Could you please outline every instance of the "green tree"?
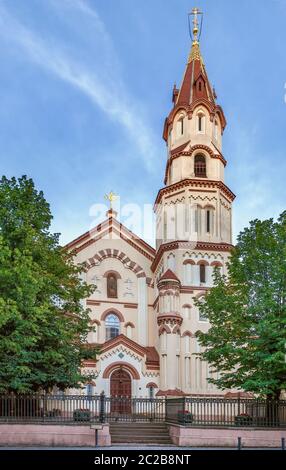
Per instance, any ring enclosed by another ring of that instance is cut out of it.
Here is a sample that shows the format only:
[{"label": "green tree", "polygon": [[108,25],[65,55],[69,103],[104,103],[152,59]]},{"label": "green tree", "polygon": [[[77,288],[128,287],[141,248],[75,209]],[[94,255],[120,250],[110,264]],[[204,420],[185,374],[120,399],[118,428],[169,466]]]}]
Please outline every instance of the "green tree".
[{"label": "green tree", "polygon": [[3,177],[0,181],[0,393],[14,392],[19,393],[47,390],[56,385],[61,389],[80,386],[88,379],[80,373],[82,361],[87,355],[86,339],[89,328],[89,311],[82,306],[82,299],[90,295],[93,289],[80,279],[84,267],[73,264],[73,255],[59,245],[59,236],[49,232],[52,217],[49,206],[42,193],[36,190],[33,181],[24,176],[19,179]]},{"label": "green tree", "polygon": [[284,211],[276,223],[272,219],[263,221],[255,220],[239,235],[237,245],[232,252],[228,264],[228,277],[222,276],[217,271],[214,276],[215,280],[214,287],[207,293],[204,299],[196,301],[196,305],[209,319],[211,326],[207,333],[197,332],[196,334],[203,349],[201,357],[209,363],[213,370],[220,372],[219,378],[208,380],[222,389],[237,388],[253,392],[268,399],[279,398],[282,390],[286,389],[286,363],[285,359],[286,331],[286,213]]}]

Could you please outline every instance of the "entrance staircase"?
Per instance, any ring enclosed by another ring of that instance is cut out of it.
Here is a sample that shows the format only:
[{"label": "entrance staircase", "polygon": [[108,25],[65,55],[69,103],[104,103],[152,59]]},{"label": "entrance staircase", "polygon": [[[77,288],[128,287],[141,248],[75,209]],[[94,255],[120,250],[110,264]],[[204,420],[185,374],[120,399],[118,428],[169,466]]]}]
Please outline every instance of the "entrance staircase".
[{"label": "entrance staircase", "polygon": [[114,445],[119,444],[132,445],[136,444],[153,445],[172,445],[171,440],[169,434],[168,427],[165,422],[111,422],[110,424],[111,444]]}]

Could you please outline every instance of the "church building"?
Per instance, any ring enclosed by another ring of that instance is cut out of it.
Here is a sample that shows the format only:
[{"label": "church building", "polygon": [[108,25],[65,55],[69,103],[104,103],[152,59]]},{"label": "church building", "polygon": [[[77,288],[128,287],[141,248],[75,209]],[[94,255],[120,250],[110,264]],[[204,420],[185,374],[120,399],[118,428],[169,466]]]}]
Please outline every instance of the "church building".
[{"label": "church building", "polygon": [[86,264],[86,281],[95,285],[97,290],[85,301],[90,311],[90,323],[96,328],[88,336],[89,345],[100,345],[100,354],[96,361],[85,361],[83,369],[95,378],[86,387],[85,393],[95,395],[104,391],[107,396],[144,397],[193,395],[194,396],[224,396],[225,392],[218,389],[207,380],[215,372],[194,353],[200,352],[200,346],[195,336],[196,330],[207,331],[209,327],[208,319],[203,316],[194,303],[194,299],[203,296],[212,285],[215,267],[226,275],[226,265],[232,246],[232,206],[235,196],[224,182],[224,171],[227,163],[222,152],[222,139],[226,124],[224,112],[217,102],[216,94],[210,83],[200,50],[198,10],[193,9],[194,23],[192,45],[180,88],[174,87],[172,97],[172,108],[165,121],[163,136],[167,146],[167,159],[163,187],[159,190],[154,206],[156,217],[156,245],[155,249],[129,230],[118,221],[116,211],[111,207],[105,220],[92,230],[82,235],[67,246],[76,253],[76,262]]}]

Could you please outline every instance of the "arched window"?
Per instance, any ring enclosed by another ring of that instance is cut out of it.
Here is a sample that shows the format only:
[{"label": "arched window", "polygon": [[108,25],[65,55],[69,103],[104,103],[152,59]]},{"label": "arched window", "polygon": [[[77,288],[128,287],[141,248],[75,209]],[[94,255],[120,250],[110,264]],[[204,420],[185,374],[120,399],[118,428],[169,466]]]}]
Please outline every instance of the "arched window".
[{"label": "arched window", "polygon": [[90,383],[89,382],[86,386],[86,395],[88,396],[92,396],[93,394],[93,385]]},{"label": "arched window", "polygon": [[207,209],[206,214],[206,231],[207,233],[211,233],[211,210],[209,209]]},{"label": "arched window", "polygon": [[202,210],[201,206],[197,205],[196,207],[195,205],[194,216],[194,232],[198,234],[198,237],[201,233],[202,231]]},{"label": "arched window", "polygon": [[167,347],[167,335],[166,331],[163,331],[163,332],[160,337],[160,341],[161,351],[166,351]]},{"label": "arched window", "polygon": [[185,347],[185,353],[190,353],[191,349],[191,339],[189,335],[187,335],[184,337]]},{"label": "arched window", "polygon": [[206,177],[206,159],[204,155],[203,155],[200,154],[195,156],[195,162],[194,166],[195,174],[196,177]]},{"label": "arched window", "polygon": [[179,332],[177,332],[176,337],[176,350],[179,351],[180,351],[180,349],[181,337]]},{"label": "arched window", "polygon": [[207,316],[199,310],[199,321],[202,322],[207,322],[208,320]]},{"label": "arched window", "polygon": [[194,263],[188,260],[184,262],[183,267],[183,279],[184,285],[189,286],[193,285],[192,284],[193,279],[192,273],[193,275],[193,266],[192,266]]},{"label": "arched window", "polygon": [[215,140],[218,140],[219,131],[217,130],[219,129],[218,125],[218,121],[216,120],[215,119],[214,128],[214,136]]},{"label": "arched window", "polygon": [[120,322],[118,316],[113,313],[111,313],[106,316],[105,322],[106,336],[106,341],[116,337],[120,334]]},{"label": "arched window", "polygon": [[176,264],[175,255],[171,253],[168,256],[167,261],[167,265],[168,269],[173,270],[171,271],[175,271]]},{"label": "arched window", "polygon": [[117,278],[115,274],[113,273],[109,273],[107,276],[107,297],[110,298],[117,298],[118,296],[117,282]]},{"label": "arched window", "polygon": [[206,268],[205,264],[200,264],[200,283],[205,283],[206,281]]},{"label": "arched window", "polygon": [[197,129],[198,133],[205,133],[205,115],[203,113],[199,113],[197,117]]},{"label": "arched window", "polygon": [[130,323],[128,323],[125,325],[126,331],[126,336],[130,339],[132,339],[133,331],[132,331],[134,327],[134,325]]},{"label": "arched window", "polygon": [[183,135],[184,133],[184,117],[182,117],[178,120],[177,125],[177,136],[179,137]]},{"label": "arched window", "polygon": [[183,316],[185,320],[191,320],[191,306],[187,305],[186,304],[183,308]]}]

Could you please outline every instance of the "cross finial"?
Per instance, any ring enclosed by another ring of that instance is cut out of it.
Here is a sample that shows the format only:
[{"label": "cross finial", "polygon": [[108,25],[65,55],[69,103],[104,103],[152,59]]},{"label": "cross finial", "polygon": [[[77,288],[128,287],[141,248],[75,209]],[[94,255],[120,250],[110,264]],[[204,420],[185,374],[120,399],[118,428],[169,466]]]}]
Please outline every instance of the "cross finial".
[{"label": "cross finial", "polygon": [[110,202],[110,210],[114,209],[113,208],[113,202],[117,200],[118,198],[118,196],[112,191],[111,191],[103,197]]},{"label": "cross finial", "polygon": [[198,8],[196,7],[192,9],[191,15],[193,16],[193,21],[192,19],[193,25],[193,43],[198,43],[199,37],[199,23],[198,16],[201,15],[202,15],[202,11]]}]

